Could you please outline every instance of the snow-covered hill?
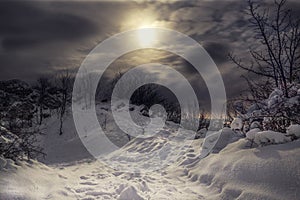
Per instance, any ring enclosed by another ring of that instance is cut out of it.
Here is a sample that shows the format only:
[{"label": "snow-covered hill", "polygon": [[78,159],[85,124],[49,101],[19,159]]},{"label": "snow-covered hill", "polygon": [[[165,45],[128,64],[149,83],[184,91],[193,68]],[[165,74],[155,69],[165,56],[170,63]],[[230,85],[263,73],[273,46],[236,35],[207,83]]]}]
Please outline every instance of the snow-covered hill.
[{"label": "snow-covered hill", "polygon": [[[0,163],[1,168],[0,189],[0,199],[115,199],[126,200],[155,199],[187,199],[191,200],[202,199],[283,199],[295,200],[300,198],[299,188],[300,184],[300,139],[289,143],[253,148],[249,149],[246,139],[236,137],[235,133],[229,129],[224,129],[217,147],[213,153],[203,159],[199,159],[203,139],[190,140],[180,140],[174,136],[178,127],[169,121],[164,129],[155,133],[157,134],[133,139],[125,145],[129,138],[114,125],[112,117],[107,111],[108,105],[98,105],[96,108],[100,116],[107,115],[105,119],[107,123],[106,128],[108,137],[114,140],[113,142],[124,147],[103,157],[101,161],[92,159],[81,143],[78,137],[70,114],[64,121],[64,135],[58,136],[58,123],[54,118],[50,118],[46,121],[42,130],[46,133],[42,141],[43,146],[48,156],[43,160],[47,165],[34,161],[29,163],[23,162],[16,164],[11,161],[1,158]],[[139,111],[139,107],[134,107],[132,117],[143,118]],[[190,131],[186,130],[182,132],[184,137],[190,135]],[[102,124],[103,117],[98,119]]]},{"label": "snow-covered hill", "polygon": [[[218,154],[213,154],[202,160],[194,162],[198,154],[197,150],[202,140],[198,139],[191,147],[185,147],[178,144],[178,148],[186,148],[188,153],[178,156],[177,163],[166,168],[148,173],[132,173],[115,170],[97,161],[87,160],[70,164],[47,166],[37,162],[30,164],[21,163],[21,166],[15,166],[11,163],[6,165],[6,169],[1,171],[1,190],[0,195],[1,199],[125,199],[210,199],[298,199],[300,194],[298,189],[300,182],[299,166],[300,140],[290,143],[254,149],[245,149],[245,139],[229,145]],[[155,140],[154,138],[141,141],[134,140],[126,147],[138,151],[142,145],[148,146],[148,152],[155,151],[156,146],[149,148],[149,142]],[[127,159],[124,165],[139,166],[145,164],[145,160],[134,159],[134,160]]]}]

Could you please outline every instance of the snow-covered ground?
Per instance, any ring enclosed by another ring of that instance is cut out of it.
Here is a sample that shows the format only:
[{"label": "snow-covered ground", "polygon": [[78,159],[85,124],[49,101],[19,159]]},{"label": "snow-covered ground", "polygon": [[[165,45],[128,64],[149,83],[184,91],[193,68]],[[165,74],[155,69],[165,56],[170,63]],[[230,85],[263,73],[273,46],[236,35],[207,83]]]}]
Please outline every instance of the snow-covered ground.
[{"label": "snow-covered ground", "polygon": [[[285,199],[294,200],[299,199],[300,195],[299,189],[300,185],[300,140],[287,143],[254,148],[250,149],[248,141],[244,138],[240,138],[230,129],[224,129],[219,141],[213,153],[203,159],[199,159],[203,139],[191,140],[181,140],[174,136],[178,127],[172,123],[168,122],[164,129],[155,134],[134,139],[125,144],[128,140],[127,135],[123,134],[112,121],[112,117],[107,111],[107,106],[97,106],[98,115],[106,115],[106,129],[109,137],[115,144],[124,147],[103,157],[101,161],[93,159],[82,144],[76,132],[71,114],[65,119],[63,136],[58,136],[58,122],[53,118],[49,118],[43,128],[45,134],[41,140],[47,154],[46,159],[29,163],[23,162],[15,164],[9,160],[0,159],[0,199],[112,199],[129,200],[152,199],[176,199],[180,200],[213,199]],[[132,116],[136,115],[137,119],[144,118],[138,112],[134,112]],[[190,131],[186,130],[182,132],[183,137],[189,135]],[[99,117],[100,124],[103,118]]]}]

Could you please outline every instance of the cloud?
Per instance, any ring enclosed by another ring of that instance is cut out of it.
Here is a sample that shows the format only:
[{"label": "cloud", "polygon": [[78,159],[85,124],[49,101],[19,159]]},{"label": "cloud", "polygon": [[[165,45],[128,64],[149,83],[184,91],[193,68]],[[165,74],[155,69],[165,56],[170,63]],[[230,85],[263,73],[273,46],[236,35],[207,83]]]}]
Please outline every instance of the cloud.
[{"label": "cloud", "polygon": [[217,65],[228,61],[228,54],[230,53],[230,49],[231,49],[229,44],[225,43],[209,42],[205,42],[203,45],[203,46],[208,53],[209,53],[212,58],[216,63]]},{"label": "cloud", "polygon": [[[42,74],[52,74],[63,68],[71,68],[76,70],[90,50],[103,40],[119,32],[134,28],[144,23],[148,23],[155,26],[173,29],[190,36],[201,44],[208,52],[216,63],[222,74],[229,96],[236,96],[246,85],[239,76],[244,72],[236,69],[227,59],[227,53],[235,52],[242,57],[248,56],[247,51],[248,47],[255,44],[253,32],[249,30],[246,17],[242,12],[246,7],[246,3],[242,1],[167,1],[96,1],[92,2],[78,1],[11,1],[0,1],[0,79],[21,78],[19,79],[33,80]],[[183,59],[175,55],[164,52],[163,53],[140,51],[118,60],[111,67],[112,72],[120,67],[126,69],[135,65],[151,62],[160,62],[167,65],[171,65],[190,79],[194,87],[198,87],[200,92],[196,93],[203,99],[207,98],[204,84],[191,65]],[[293,8],[295,15],[299,17],[300,5],[297,1],[290,1],[288,6]],[[243,84],[233,84],[239,82]]]},{"label": "cloud", "polygon": [[119,32],[120,24],[126,13],[134,8],[132,4],[108,2],[54,2],[50,1],[46,2],[5,1],[0,3],[0,57],[1,61],[0,74],[0,79],[9,79],[16,78],[30,80],[34,79],[42,74],[50,74],[61,68],[78,68],[87,53],[100,41],[115,33]]},{"label": "cloud", "polygon": [[59,12],[54,10],[48,10],[42,6],[40,8],[28,3],[22,2],[1,2],[0,13],[0,25],[1,27],[0,34],[3,38],[2,43],[4,50],[19,50],[19,49],[53,42],[66,41],[71,41],[75,39],[91,35],[97,31],[96,26],[88,20],[81,16],[77,16],[73,14]]}]

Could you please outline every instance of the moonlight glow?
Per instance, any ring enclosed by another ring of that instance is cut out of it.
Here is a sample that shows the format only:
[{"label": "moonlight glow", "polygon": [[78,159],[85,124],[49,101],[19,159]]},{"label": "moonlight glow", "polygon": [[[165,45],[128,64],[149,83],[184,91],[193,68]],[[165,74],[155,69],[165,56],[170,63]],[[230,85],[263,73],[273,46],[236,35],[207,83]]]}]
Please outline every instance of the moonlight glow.
[{"label": "moonlight glow", "polygon": [[141,45],[145,46],[149,46],[149,45],[153,44],[153,43],[156,39],[156,34],[154,30],[149,27],[146,27],[144,26],[140,28],[138,32],[138,39]]}]

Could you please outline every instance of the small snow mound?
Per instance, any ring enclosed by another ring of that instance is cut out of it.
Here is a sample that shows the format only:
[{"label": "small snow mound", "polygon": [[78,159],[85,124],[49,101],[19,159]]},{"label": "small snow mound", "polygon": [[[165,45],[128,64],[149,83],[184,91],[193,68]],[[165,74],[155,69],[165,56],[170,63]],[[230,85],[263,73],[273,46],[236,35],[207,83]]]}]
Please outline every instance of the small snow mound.
[{"label": "small snow mound", "polygon": [[206,128],[201,128],[203,129],[198,130],[195,136],[195,139],[202,138],[204,138],[206,136],[207,130]]},{"label": "small snow mound", "polygon": [[243,126],[243,123],[241,119],[239,118],[235,118],[232,122],[230,126],[232,128],[230,129],[237,130],[241,130]]},{"label": "small snow mound", "polygon": [[290,136],[295,136],[296,138],[300,138],[300,125],[298,124],[292,124],[294,125],[290,125],[287,129],[287,134]]},{"label": "small snow mound", "polygon": [[7,162],[5,161],[7,160],[2,157],[0,157],[0,170],[2,170],[5,166]]},{"label": "small snow mound", "polygon": [[283,134],[283,133],[271,131],[263,131],[255,134],[254,142],[259,145],[272,144],[279,144],[289,142],[291,141],[291,139]]},{"label": "small snow mound", "polygon": [[268,100],[268,108],[272,108],[275,107],[278,103],[282,102],[282,100],[281,96],[277,95],[276,95],[272,97]]},{"label": "small snow mound", "polygon": [[255,135],[262,130],[258,129],[260,128],[255,128],[253,129],[252,129],[246,133],[246,138],[249,140],[254,140],[255,139]]},{"label": "small snow mound", "polygon": [[116,193],[119,194],[126,188],[126,185],[125,184],[121,184],[118,188],[117,190],[116,188]]},{"label": "small snow mound", "polygon": [[253,121],[250,126],[250,129],[260,128],[261,126],[260,122],[257,121]]},{"label": "small snow mound", "polygon": [[132,186],[129,187],[122,191],[118,199],[119,200],[143,200],[143,198],[139,195],[138,194],[136,189]]},{"label": "small snow mound", "polygon": [[146,182],[144,181],[143,181],[139,184],[138,188],[140,191],[145,192],[149,192],[150,190]]},{"label": "small snow mound", "polygon": [[239,136],[232,130],[230,128],[224,127],[224,128],[217,132],[211,134],[207,136],[206,137],[202,146],[202,149],[210,149],[211,146],[213,146],[212,151],[213,153],[217,153],[219,152],[227,146],[227,145],[240,139],[240,136]]},{"label": "small snow mound", "polygon": [[5,168],[11,170],[16,170],[18,167],[15,162],[16,161],[14,161],[10,159],[6,159],[6,163]]},{"label": "small snow mound", "polygon": [[281,90],[277,88],[275,88],[273,92],[269,95],[269,99],[270,99],[276,96],[282,96],[283,94],[282,90]]}]

